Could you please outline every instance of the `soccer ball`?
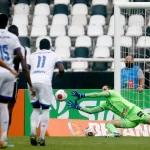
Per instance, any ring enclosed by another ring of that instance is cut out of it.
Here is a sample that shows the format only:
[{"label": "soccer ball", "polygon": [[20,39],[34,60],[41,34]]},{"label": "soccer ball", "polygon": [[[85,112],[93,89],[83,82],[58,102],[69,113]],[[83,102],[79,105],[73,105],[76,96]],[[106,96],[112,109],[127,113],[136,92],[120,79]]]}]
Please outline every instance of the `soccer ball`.
[{"label": "soccer ball", "polygon": [[96,130],[94,128],[90,127],[86,128],[86,130],[84,132],[86,136],[95,136],[96,132]]},{"label": "soccer ball", "polygon": [[67,98],[67,94],[65,90],[59,89],[61,90],[58,90],[55,94],[55,98],[60,101],[65,101]]}]

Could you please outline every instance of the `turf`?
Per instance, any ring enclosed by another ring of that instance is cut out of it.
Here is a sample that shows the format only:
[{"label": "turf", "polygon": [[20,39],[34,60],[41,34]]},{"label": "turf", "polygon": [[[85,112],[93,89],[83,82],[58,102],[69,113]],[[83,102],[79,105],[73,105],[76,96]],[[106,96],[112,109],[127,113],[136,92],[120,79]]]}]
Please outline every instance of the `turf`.
[{"label": "turf", "polygon": [[31,146],[29,142],[29,137],[9,137],[9,141],[14,144],[15,144],[15,147],[13,148],[8,148],[6,149],[23,150],[149,150],[150,148],[150,138],[148,137],[129,137],[113,138],[95,137],[47,137],[46,140],[46,145],[45,147],[35,146]]}]

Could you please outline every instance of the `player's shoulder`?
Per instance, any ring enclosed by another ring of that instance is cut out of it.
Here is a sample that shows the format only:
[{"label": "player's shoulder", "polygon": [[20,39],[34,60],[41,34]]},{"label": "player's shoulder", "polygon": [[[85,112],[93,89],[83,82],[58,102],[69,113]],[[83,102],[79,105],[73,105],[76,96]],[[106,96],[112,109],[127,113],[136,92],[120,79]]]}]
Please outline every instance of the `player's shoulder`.
[{"label": "player's shoulder", "polygon": [[5,34],[11,38],[12,39],[17,40],[18,38],[16,35],[8,31],[7,30]]},{"label": "player's shoulder", "polygon": [[114,90],[108,90],[109,94],[112,95],[118,94],[119,93]]}]

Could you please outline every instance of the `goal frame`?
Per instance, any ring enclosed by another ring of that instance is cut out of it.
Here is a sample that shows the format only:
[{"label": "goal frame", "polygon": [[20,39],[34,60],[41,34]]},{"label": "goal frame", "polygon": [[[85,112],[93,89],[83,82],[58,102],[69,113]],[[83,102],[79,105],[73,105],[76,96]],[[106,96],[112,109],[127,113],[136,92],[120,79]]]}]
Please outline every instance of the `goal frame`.
[{"label": "goal frame", "polygon": [[115,91],[116,91],[120,93],[121,89],[120,81],[121,79],[121,75],[120,70],[121,66],[120,64],[121,60],[120,55],[120,51],[121,47],[120,46],[120,42],[117,41],[120,41],[120,20],[121,22],[120,17],[122,7],[123,8],[133,8],[131,9],[137,8],[141,9],[143,8],[147,9],[145,8],[150,8],[150,2],[115,2],[114,5],[114,17],[115,21],[114,26],[115,24],[114,31],[115,29],[114,38],[114,87]]}]

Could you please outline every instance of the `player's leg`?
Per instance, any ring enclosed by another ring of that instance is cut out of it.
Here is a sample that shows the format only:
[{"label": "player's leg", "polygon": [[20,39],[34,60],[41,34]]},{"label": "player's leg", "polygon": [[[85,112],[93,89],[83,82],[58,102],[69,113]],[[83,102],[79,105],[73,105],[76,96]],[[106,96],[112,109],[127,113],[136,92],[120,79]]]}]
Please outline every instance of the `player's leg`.
[{"label": "player's leg", "polygon": [[[13,98],[12,99],[8,104],[9,117],[9,121],[8,132],[9,134],[9,130],[12,122],[12,115],[13,111],[16,101],[18,90],[18,78],[15,83],[14,81],[14,85]],[[14,147],[14,145],[12,143],[8,142],[8,146],[10,147]]]},{"label": "player's leg", "polygon": [[17,95],[18,91],[18,78],[15,83],[14,81],[14,87],[12,100],[8,103],[9,117],[9,129],[12,121],[12,114],[14,106],[16,102]]},{"label": "player's leg", "polygon": [[40,111],[40,104],[38,99],[39,99],[38,95],[38,91],[37,88],[38,90],[37,84],[33,84],[33,86],[36,91],[36,95],[35,97],[31,96],[31,98],[30,96],[31,102],[33,109],[30,119],[30,125],[31,123],[30,127],[31,125],[30,141],[31,145],[35,146],[37,145],[36,132],[37,129],[39,124],[39,120],[40,116],[39,117]]},{"label": "player's leg", "polygon": [[52,99],[52,90],[51,86],[46,85],[42,84],[44,85],[41,85],[42,90],[41,88],[39,95],[40,103],[42,107],[42,114],[40,124],[40,137],[38,141],[38,142],[41,146],[45,146],[45,136],[47,129],[49,121],[49,109]]},{"label": "player's leg", "polygon": [[111,120],[106,122],[106,127],[111,134],[106,135],[106,137],[120,137],[120,133],[118,132],[116,128],[132,128],[137,126],[139,124],[134,122],[133,122],[127,119],[121,119],[119,120]]},{"label": "player's leg", "polygon": [[9,120],[8,105],[7,103],[11,100],[12,100],[13,91],[14,81],[15,77],[10,73],[6,72],[3,73],[2,71],[0,78],[2,82],[1,81],[0,94],[0,121],[2,132],[1,140],[7,142],[7,136],[8,130]]}]

